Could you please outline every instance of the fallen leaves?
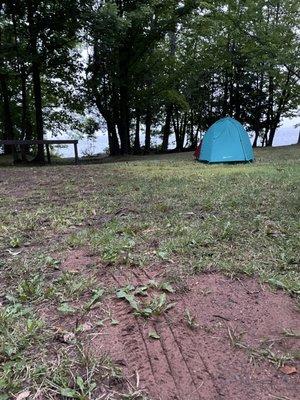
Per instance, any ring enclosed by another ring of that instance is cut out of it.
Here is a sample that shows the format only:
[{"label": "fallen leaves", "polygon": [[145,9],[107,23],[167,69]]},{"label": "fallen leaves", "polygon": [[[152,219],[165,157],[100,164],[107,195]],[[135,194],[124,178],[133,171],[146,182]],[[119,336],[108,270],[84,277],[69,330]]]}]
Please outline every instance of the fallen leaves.
[{"label": "fallen leaves", "polygon": [[160,335],[155,331],[150,331],[148,335],[150,339],[151,338],[157,340],[161,339],[160,338]]},{"label": "fallen leaves", "polygon": [[281,372],[287,375],[291,375],[297,373],[297,368],[294,366],[289,365],[285,365],[280,368],[280,370]]}]

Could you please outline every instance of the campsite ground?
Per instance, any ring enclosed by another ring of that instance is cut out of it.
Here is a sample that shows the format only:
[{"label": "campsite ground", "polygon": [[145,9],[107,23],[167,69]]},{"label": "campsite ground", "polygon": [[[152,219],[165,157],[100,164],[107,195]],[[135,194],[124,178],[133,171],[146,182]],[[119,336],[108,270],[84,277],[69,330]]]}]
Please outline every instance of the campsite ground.
[{"label": "campsite ground", "polygon": [[245,165],[204,165],[194,162],[190,153],[132,158],[96,165],[1,168],[0,177],[0,399],[52,399],[63,398],[86,399],[150,399],[154,400],[239,399],[296,399],[299,387],[299,303],[300,285],[299,262],[299,145],[282,148],[256,150],[256,163]]}]

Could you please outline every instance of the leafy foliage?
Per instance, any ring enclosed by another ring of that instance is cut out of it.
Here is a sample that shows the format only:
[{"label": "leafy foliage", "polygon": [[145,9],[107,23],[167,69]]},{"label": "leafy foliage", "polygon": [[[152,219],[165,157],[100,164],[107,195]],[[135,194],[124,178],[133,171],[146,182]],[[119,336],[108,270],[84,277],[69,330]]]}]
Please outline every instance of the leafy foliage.
[{"label": "leafy foliage", "polygon": [[[25,1],[2,1],[0,12],[2,33],[0,44],[3,56],[0,63],[1,91],[0,116],[1,138],[41,138],[45,131],[57,136],[72,131],[78,135],[92,137],[98,129],[107,129],[110,154],[149,152],[152,138],[158,133],[163,138],[162,149],[167,150],[170,133],[175,133],[177,151],[189,146],[194,147],[201,133],[218,118],[228,114],[241,120],[254,135],[254,144],[272,145],[275,133],[283,117],[294,115],[299,103],[299,34],[297,27],[299,23],[298,1],[288,0],[275,3],[265,0],[256,1],[216,0],[211,2],[167,0],[163,2],[138,0],[129,2],[82,0],[45,1],[27,0]],[[143,146],[141,136],[146,139]]]}]

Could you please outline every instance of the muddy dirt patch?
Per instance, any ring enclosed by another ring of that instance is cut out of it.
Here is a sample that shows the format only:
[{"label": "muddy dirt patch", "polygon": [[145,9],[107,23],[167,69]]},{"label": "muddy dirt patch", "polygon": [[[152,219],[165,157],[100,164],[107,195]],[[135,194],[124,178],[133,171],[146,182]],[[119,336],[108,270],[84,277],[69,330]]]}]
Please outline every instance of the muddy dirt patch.
[{"label": "muddy dirt patch", "polygon": [[[292,333],[300,331],[299,315],[293,300],[282,292],[272,293],[268,287],[257,283],[254,279],[232,280],[217,274],[203,275],[190,279],[186,282],[187,292],[183,294],[169,293],[166,300],[173,305],[157,315],[151,315],[147,318],[134,315],[134,310],[129,302],[123,299],[112,298],[109,305],[110,312],[117,324],[100,329],[90,342],[90,347],[95,354],[107,353],[122,366],[127,377],[139,376],[141,388],[145,389],[152,400],[187,399],[193,400],[200,399],[261,399],[284,398],[296,400],[299,381],[299,364],[295,358],[297,341]],[[128,287],[129,281],[134,288],[146,286],[158,277],[146,271],[135,271],[129,272],[122,271],[112,275],[116,287]],[[279,369],[284,364],[291,366],[292,370]],[[95,310],[93,318],[97,319],[97,314]],[[289,375],[286,371],[295,371]]]},{"label": "muddy dirt patch", "polygon": [[61,260],[60,269],[67,272],[74,273],[81,273],[97,264],[97,258],[92,254],[85,250],[78,249],[74,250],[70,250],[64,254],[58,254],[54,256]]}]

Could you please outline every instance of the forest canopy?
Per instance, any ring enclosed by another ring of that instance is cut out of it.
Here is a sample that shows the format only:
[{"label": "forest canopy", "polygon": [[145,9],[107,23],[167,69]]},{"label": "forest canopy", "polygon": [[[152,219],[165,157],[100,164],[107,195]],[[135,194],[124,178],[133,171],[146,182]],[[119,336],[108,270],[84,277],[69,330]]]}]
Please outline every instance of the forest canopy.
[{"label": "forest canopy", "polygon": [[[295,115],[299,101],[299,4],[297,0],[213,0],[208,2],[193,0],[125,0],[7,0],[0,3],[0,139],[43,139],[46,132],[56,135],[72,130],[91,137],[100,127],[107,131],[110,154],[148,153],[152,148],[154,134],[162,138],[161,151],[168,151],[169,136],[174,133],[177,151],[195,147],[200,133],[220,117],[228,115],[240,120],[254,136],[254,147],[262,140],[263,145],[272,146],[275,133],[283,117]],[[44,161],[43,147],[40,147],[35,160]],[[3,150],[8,153],[8,147]]]}]

